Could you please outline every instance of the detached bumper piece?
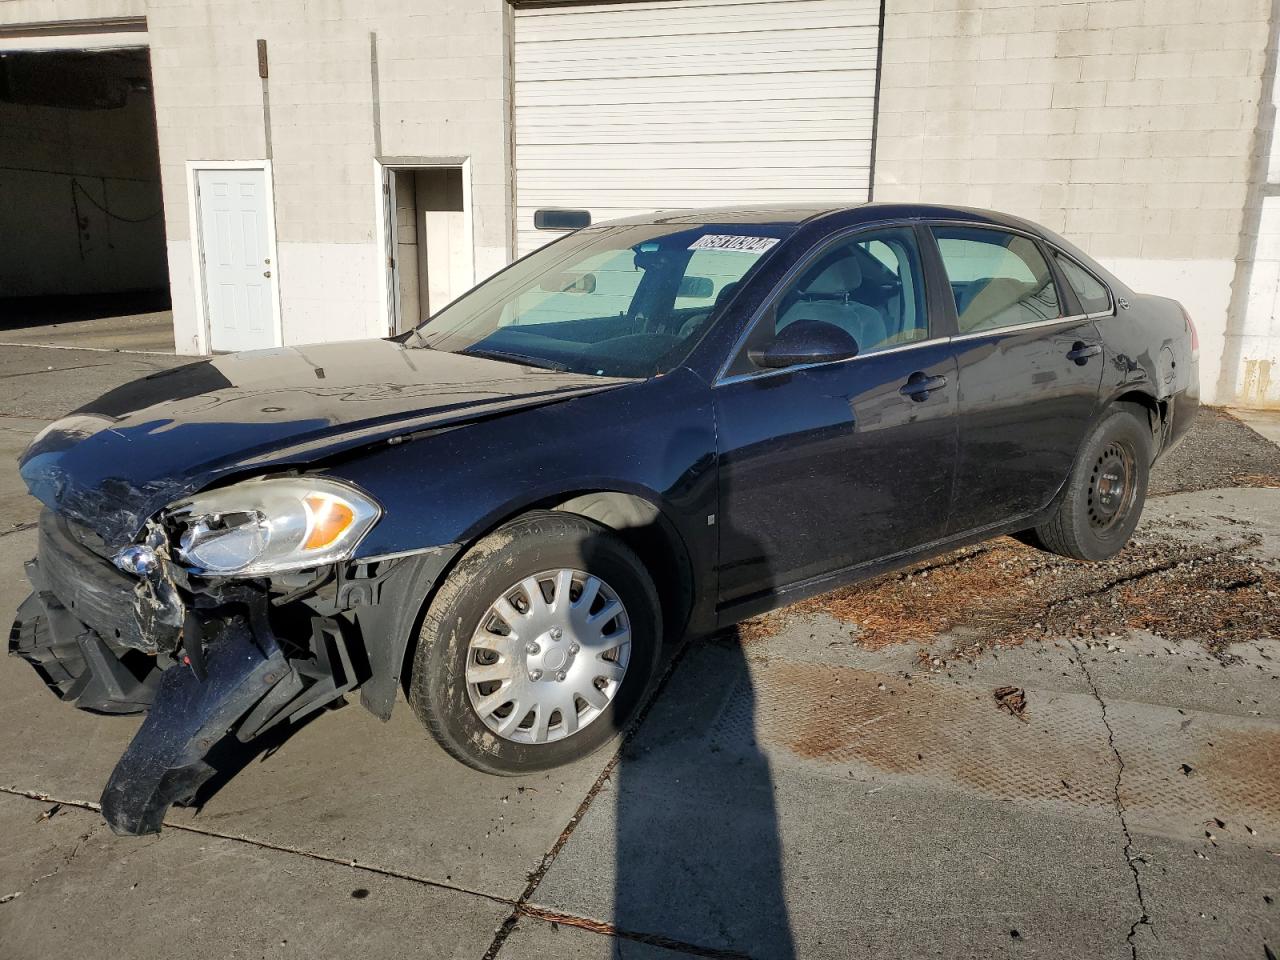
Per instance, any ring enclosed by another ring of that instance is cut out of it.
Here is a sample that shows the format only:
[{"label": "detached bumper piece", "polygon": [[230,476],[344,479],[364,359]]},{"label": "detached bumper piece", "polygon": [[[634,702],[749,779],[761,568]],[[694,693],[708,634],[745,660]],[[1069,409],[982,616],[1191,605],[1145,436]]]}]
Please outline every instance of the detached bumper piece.
[{"label": "detached bumper piece", "polygon": [[310,634],[285,640],[271,628],[268,596],[249,590],[212,608],[187,610],[180,635],[160,650],[149,638],[160,630],[141,630],[136,584],[43,517],[39,560],[26,565],[35,592],[22,603],[10,633],[9,652],[28,661],[55,694],[83,709],[116,714],[148,711],[146,718],[114,770],[101,798],[102,814],[116,834],[138,835],[158,832],[170,804],[189,802],[216,770],[206,757],[229,733],[245,744],[280,722],[295,721],[338,700],[367,676],[368,665],[358,657],[354,666],[346,626],[335,617],[310,615]]},{"label": "detached bumper piece", "polygon": [[236,616],[222,623],[218,636],[208,642],[204,650],[207,673],[203,680],[188,666],[176,666],[164,672],[147,718],[113,771],[101,799],[102,814],[115,834],[138,835],[158,832],[171,803],[190,801],[204,782],[216,771],[203,758],[242,716],[272,694],[281,683],[294,694],[300,683],[272,636],[255,635],[246,618]]}]

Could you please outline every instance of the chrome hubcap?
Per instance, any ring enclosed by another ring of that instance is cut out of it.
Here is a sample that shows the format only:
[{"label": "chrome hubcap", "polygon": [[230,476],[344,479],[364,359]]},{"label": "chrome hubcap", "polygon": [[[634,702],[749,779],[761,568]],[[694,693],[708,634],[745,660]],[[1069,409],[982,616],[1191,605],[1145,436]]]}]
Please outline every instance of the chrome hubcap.
[{"label": "chrome hubcap", "polygon": [[575,569],[561,569],[530,576],[505,591],[486,611],[470,641],[465,676],[470,704],[487,727],[504,739],[527,743],[545,743],[567,738],[593,722],[614,700],[628,666],[631,638],[628,614],[616,592],[600,578]]}]

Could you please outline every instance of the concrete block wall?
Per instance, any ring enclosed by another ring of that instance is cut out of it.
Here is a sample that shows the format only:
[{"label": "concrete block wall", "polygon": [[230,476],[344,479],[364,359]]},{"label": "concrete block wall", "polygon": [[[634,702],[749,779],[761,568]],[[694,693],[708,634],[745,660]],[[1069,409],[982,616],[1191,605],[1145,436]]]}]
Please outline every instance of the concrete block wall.
[{"label": "concrete block wall", "polygon": [[1189,308],[1202,334],[1201,387],[1209,400],[1231,401],[1238,389],[1223,365],[1241,235],[1250,201],[1251,162],[1266,64],[1271,3],[1260,0],[887,0],[876,173],[876,199],[942,201],[996,208],[1026,216],[1070,237],[1138,290],[1175,296]]},{"label": "concrete block wall", "polygon": [[387,321],[381,302],[385,277],[377,225],[380,183],[377,170],[370,34],[377,34],[382,156],[470,158],[478,276],[484,276],[508,262],[510,247],[504,28],[505,4],[498,0],[221,0],[150,0],[147,13],[154,72],[178,349],[193,353],[208,349],[197,321],[188,203],[190,161],[266,159],[268,139],[255,41],[266,39],[269,59],[270,141],[275,203],[280,302],[286,344],[386,335]]}]

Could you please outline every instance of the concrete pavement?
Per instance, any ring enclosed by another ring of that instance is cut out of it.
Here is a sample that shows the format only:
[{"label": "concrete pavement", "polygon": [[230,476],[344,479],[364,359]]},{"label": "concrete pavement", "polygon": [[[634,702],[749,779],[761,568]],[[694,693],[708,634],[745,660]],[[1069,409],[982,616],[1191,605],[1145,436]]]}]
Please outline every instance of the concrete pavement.
[{"label": "concrete pavement", "polygon": [[90,348],[98,350],[174,353],[173,315],[168,303],[168,290],[128,294],[8,299],[0,300],[0,349],[21,345],[41,345],[68,348]]},{"label": "concrete pavement", "polygon": [[[1233,421],[1209,417],[1159,480],[1172,494],[1152,499],[1130,556],[1112,568],[1062,564],[1008,541],[811,603],[688,648],[618,761],[605,755],[538,777],[509,780],[479,776],[443,756],[402,703],[386,726],[355,705],[323,714],[246,767],[197,809],[175,810],[159,838],[113,838],[92,807],[138,720],[90,716],[61,705],[21,661],[0,662],[0,957],[409,957],[594,958],[763,957],[1262,957],[1280,945],[1280,653],[1280,487],[1280,453]],[[176,359],[9,347],[0,352],[0,456],[12,456],[46,420],[120,382],[176,363]],[[0,611],[10,614],[25,593],[20,564],[33,552],[35,507],[11,470],[0,472]],[[993,691],[1009,685],[1026,691],[1023,715],[999,709]],[[1219,488],[1228,451],[1237,488]]]}]

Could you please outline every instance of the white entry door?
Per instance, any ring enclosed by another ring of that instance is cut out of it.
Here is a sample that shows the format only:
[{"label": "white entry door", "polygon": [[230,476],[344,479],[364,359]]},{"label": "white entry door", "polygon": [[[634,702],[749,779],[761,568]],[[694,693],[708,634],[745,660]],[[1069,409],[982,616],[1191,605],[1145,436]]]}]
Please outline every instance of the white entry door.
[{"label": "white entry door", "polygon": [[262,169],[202,169],[195,171],[206,309],[211,351],[237,351],[279,346],[273,306],[276,266],[273,262],[268,230],[270,211],[267,195],[266,172]]}]

